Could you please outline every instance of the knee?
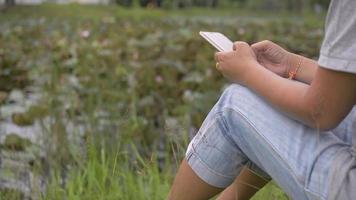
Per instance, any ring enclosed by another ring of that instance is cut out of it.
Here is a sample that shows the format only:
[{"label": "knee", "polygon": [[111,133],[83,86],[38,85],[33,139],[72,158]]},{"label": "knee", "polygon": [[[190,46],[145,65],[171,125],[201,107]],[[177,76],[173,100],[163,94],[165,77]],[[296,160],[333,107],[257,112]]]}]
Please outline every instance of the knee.
[{"label": "knee", "polygon": [[254,93],[249,89],[243,86],[236,84],[231,84],[231,85],[224,89],[224,91],[221,96],[217,104],[217,108],[222,111],[230,108],[231,109],[239,109],[243,107],[248,107],[251,105],[255,105],[261,102],[260,98]]},{"label": "knee", "polygon": [[244,93],[252,93],[247,87],[237,84],[232,84],[230,85],[224,89],[223,95],[228,94],[234,94],[239,93],[237,94]]},{"label": "knee", "polygon": [[275,112],[273,108],[261,98],[252,91],[245,87],[236,84],[232,84],[224,90],[224,91],[215,107],[216,113],[220,113],[225,124],[228,129],[236,130],[240,130],[248,127],[248,123],[259,123],[265,120],[265,116],[273,116]]}]

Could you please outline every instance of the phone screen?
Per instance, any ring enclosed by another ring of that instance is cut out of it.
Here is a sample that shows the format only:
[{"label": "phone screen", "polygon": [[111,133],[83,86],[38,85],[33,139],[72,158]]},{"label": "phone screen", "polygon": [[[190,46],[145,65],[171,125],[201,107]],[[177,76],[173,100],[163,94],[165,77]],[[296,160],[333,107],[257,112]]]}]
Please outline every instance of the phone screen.
[{"label": "phone screen", "polygon": [[218,51],[222,52],[226,52],[233,51],[233,42],[224,35],[220,33],[216,32],[205,32],[201,31],[200,34],[200,35],[216,48]]}]

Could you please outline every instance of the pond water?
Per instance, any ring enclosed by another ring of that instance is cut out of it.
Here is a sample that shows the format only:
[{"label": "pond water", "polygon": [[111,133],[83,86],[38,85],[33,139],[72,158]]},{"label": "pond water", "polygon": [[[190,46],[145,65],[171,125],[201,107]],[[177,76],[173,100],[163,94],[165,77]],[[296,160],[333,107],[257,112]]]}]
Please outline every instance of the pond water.
[{"label": "pond water", "polygon": [[37,147],[35,150],[33,145],[40,145],[40,140],[41,126],[38,121],[31,125],[21,126],[13,122],[12,116],[17,113],[23,113],[31,106],[37,104],[41,95],[33,92],[27,92],[17,89],[13,89],[9,94],[5,103],[0,106],[0,114],[1,118],[0,125],[0,142],[1,146],[0,157],[0,188],[11,189],[15,191],[19,191],[27,198],[29,198],[34,184],[39,185],[42,179],[42,177],[35,175],[31,170],[31,164],[37,161],[39,153]]}]

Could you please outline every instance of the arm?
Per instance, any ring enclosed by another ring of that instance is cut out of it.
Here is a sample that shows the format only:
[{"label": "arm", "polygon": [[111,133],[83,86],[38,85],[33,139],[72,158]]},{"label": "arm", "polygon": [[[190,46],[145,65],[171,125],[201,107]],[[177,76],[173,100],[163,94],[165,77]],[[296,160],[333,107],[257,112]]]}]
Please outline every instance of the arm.
[{"label": "arm", "polygon": [[261,65],[280,76],[287,78],[290,71],[294,71],[300,65],[301,67],[297,74],[296,80],[307,84],[311,83],[315,74],[316,70],[318,66],[317,62],[311,59],[295,54],[291,53],[284,49],[280,46],[268,40],[266,40],[250,45],[256,55],[258,61]]},{"label": "arm", "polygon": [[322,130],[328,130],[337,126],[349,112],[356,102],[356,75],[329,70],[318,67],[316,71],[315,76],[310,85],[303,83],[289,80],[277,75],[259,64],[253,52],[246,43],[238,42],[236,51],[225,53],[217,53],[216,58],[219,63],[219,70],[224,74],[234,80],[250,88],[274,106],[293,118],[300,121],[308,126]]}]

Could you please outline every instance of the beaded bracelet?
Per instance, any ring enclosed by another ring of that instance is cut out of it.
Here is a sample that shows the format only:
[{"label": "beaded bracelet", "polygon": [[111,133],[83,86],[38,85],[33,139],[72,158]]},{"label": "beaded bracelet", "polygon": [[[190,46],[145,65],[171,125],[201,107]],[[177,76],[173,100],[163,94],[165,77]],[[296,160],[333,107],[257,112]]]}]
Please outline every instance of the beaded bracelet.
[{"label": "beaded bracelet", "polygon": [[294,71],[290,71],[289,74],[289,75],[288,79],[291,80],[295,80],[297,73],[300,71],[302,63],[302,59],[300,59],[300,60],[297,67]]}]

